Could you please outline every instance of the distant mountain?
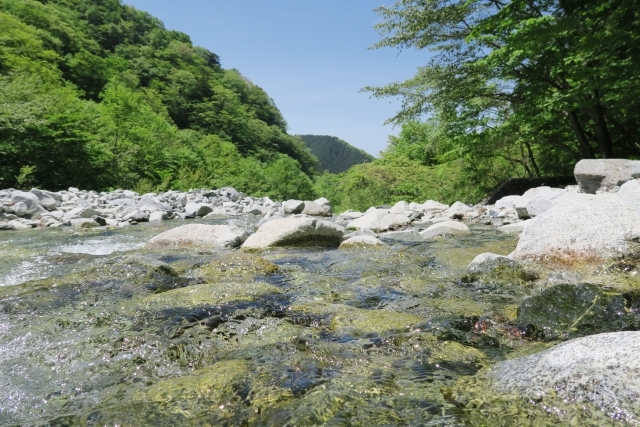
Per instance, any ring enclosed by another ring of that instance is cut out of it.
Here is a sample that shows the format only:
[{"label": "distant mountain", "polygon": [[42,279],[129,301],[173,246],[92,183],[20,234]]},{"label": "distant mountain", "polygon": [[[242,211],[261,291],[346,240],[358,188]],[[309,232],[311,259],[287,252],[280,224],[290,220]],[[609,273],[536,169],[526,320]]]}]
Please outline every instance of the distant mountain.
[{"label": "distant mountain", "polygon": [[368,163],[374,160],[374,156],[367,153],[334,136],[318,135],[298,135],[311,151],[320,161],[322,169],[327,170],[333,173],[340,173],[345,171],[354,165],[362,163]]}]

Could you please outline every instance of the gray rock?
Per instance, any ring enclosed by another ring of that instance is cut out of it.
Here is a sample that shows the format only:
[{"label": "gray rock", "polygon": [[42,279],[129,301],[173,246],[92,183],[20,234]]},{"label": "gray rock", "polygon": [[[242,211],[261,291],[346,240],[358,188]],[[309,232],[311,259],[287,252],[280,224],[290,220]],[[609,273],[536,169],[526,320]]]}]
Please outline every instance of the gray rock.
[{"label": "gray rock", "polygon": [[505,234],[515,235],[523,233],[524,227],[532,220],[525,220],[527,221],[522,221],[515,223],[500,226],[496,230],[497,232]]},{"label": "gray rock", "polygon": [[128,207],[132,207],[136,205],[135,201],[131,198],[120,198],[122,199],[117,199],[108,201],[107,204],[109,206],[117,206]]},{"label": "gray rock", "polygon": [[0,230],[15,230],[15,227],[7,221],[0,221]]},{"label": "gray rock", "polygon": [[402,214],[391,214],[385,209],[374,209],[372,210],[368,210],[365,215],[350,222],[346,227],[350,229],[368,228],[375,231],[385,231],[393,227],[401,226],[409,224],[410,222],[409,218]]},{"label": "gray rock", "polygon": [[332,206],[332,205],[329,199],[322,197],[315,200],[314,201],[317,205],[324,206],[331,208]]},{"label": "gray rock", "polygon": [[232,187],[222,187],[224,188],[220,189],[221,195],[223,192],[227,195],[236,195],[240,193],[234,188]]},{"label": "gray rock", "polygon": [[471,273],[483,273],[494,269],[499,266],[517,267],[519,263],[512,258],[489,252],[477,255],[472,261],[467,268],[467,271]]},{"label": "gray rock", "polygon": [[106,218],[104,218],[100,216],[94,216],[92,219],[101,226],[106,226],[107,224]]},{"label": "gray rock", "polygon": [[571,340],[536,354],[501,362],[494,366],[488,375],[492,382],[492,387],[499,393],[514,393],[526,399],[535,399],[546,398],[560,402],[565,401],[591,404],[605,412],[609,419],[633,422],[640,418],[640,357],[640,331],[605,333]]},{"label": "gray rock", "polygon": [[33,228],[33,226],[31,225],[26,224],[23,222],[19,220],[12,220],[7,223],[10,225],[16,230],[24,230]]},{"label": "gray rock", "polygon": [[579,186],[580,192],[585,193],[594,194],[598,191],[610,191],[614,186],[619,186],[628,181],[635,178],[640,178],[640,161],[621,159],[585,159],[578,162],[574,169],[574,174]]},{"label": "gray rock", "polygon": [[424,240],[418,231],[414,230],[407,230],[403,231],[397,231],[387,232],[379,235],[379,238],[383,240],[387,240],[405,242],[416,242]]},{"label": "gray rock", "polygon": [[350,219],[356,219],[361,217],[365,214],[364,213],[356,211],[348,210],[338,215],[340,216],[337,216],[341,219],[349,220]]},{"label": "gray rock", "polygon": [[377,238],[372,236],[366,235],[361,235],[359,236],[355,236],[348,239],[344,241],[340,244],[340,248],[358,247],[367,246],[386,246],[386,244]]},{"label": "gray rock", "polygon": [[93,218],[91,217],[99,215],[103,214],[99,211],[91,208],[80,207],[77,207],[68,212],[67,211],[67,216],[72,217],[89,218]]},{"label": "gray rock", "polygon": [[185,213],[187,217],[204,216],[212,212],[213,208],[210,205],[202,203],[198,203],[188,202],[185,207]]},{"label": "gray rock", "polygon": [[532,258],[550,255],[568,258],[599,257],[608,258],[626,254],[635,247],[634,241],[640,238],[640,212],[631,208],[616,194],[607,194],[593,195],[577,193],[567,193],[549,210],[527,222],[516,248],[512,256],[516,259]]},{"label": "gray rock", "polygon": [[37,196],[41,205],[46,209],[50,211],[57,209],[61,204],[62,198],[59,194],[33,188],[30,192]]},{"label": "gray rock", "polygon": [[124,217],[122,220],[132,222],[130,221],[141,222],[146,222],[149,220],[150,214],[147,212],[139,210],[135,210]]},{"label": "gray rock", "polygon": [[136,264],[144,267],[152,271],[165,275],[177,277],[178,273],[168,264],[159,260],[152,258],[138,255],[127,258],[125,262],[129,264]]},{"label": "gray rock", "polygon": [[460,214],[464,215],[472,209],[467,205],[461,202],[457,201],[452,205],[445,211],[444,210],[443,216],[450,218],[454,215]]},{"label": "gray rock", "polygon": [[283,203],[283,207],[285,215],[286,214],[297,214],[301,213],[305,206],[304,202],[300,200],[287,200],[287,201]]},{"label": "gray rock", "polygon": [[245,242],[242,247],[244,249],[260,249],[275,246],[335,246],[339,245],[343,237],[345,231],[343,227],[334,223],[304,216],[302,217],[291,217],[273,220],[264,224],[252,235]]},{"label": "gray rock", "polygon": [[397,214],[402,214],[406,211],[408,210],[408,204],[404,201],[399,201],[390,209],[390,213]]},{"label": "gray rock", "polygon": [[235,247],[239,246],[247,239],[247,235],[244,229],[235,226],[223,225],[187,224],[164,232],[150,239],[149,243],[158,244],[191,245],[209,247]]},{"label": "gray rock", "polygon": [[438,236],[445,235],[467,235],[471,234],[470,230],[464,223],[457,221],[442,221],[444,222],[439,222],[432,225],[425,230],[420,233],[423,238],[427,239]]},{"label": "gray rock", "polygon": [[16,203],[9,207],[11,212],[13,212],[16,216],[21,217],[29,216],[28,215],[29,211],[29,207],[25,202],[21,201]]},{"label": "gray rock", "polygon": [[342,237],[345,239],[349,239],[353,237],[365,235],[376,237],[378,236],[376,233],[367,228],[362,228],[354,232],[346,234]]},{"label": "gray rock", "polygon": [[331,208],[328,206],[321,206],[311,201],[304,201],[304,207],[302,211],[302,214],[313,216],[329,216],[331,213]]},{"label": "gray rock", "polygon": [[507,208],[515,208],[515,203],[523,196],[512,195],[510,196],[506,196],[496,201],[495,205],[494,205],[496,209]]},{"label": "gray rock", "polygon": [[95,221],[91,218],[75,218],[77,219],[73,219],[69,220],[70,225],[74,227],[81,228],[93,228],[98,227],[101,225]]},{"label": "gray rock", "polygon": [[159,222],[169,218],[166,212],[162,211],[156,211],[149,214],[149,222]]},{"label": "gray rock", "polygon": [[621,198],[626,205],[635,210],[640,211],[640,179],[634,179],[624,183],[616,194]]},{"label": "gray rock", "polygon": [[449,209],[449,205],[443,204],[437,201],[432,200],[428,200],[423,203],[422,208],[421,210],[425,212],[434,211],[444,211],[448,209]]}]

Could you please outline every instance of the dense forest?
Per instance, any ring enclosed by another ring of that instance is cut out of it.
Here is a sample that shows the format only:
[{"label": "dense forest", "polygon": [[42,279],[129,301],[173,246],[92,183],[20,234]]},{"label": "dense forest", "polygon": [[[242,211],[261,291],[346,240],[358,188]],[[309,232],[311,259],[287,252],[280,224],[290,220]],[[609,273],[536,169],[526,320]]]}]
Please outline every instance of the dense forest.
[{"label": "dense forest", "polygon": [[367,153],[334,136],[318,135],[297,135],[308,146],[311,151],[318,159],[322,169],[334,173],[339,173],[347,171],[352,166],[363,163],[368,163],[374,160],[374,156]]},{"label": "dense forest", "polygon": [[145,191],[204,186],[213,187],[232,185],[252,194],[267,194],[279,198],[313,196],[312,179],[320,164],[299,139],[287,134],[285,120],[268,95],[236,71],[223,69],[216,54],[192,44],[187,34],[166,29],[158,19],[114,0],[0,0],[0,187],[40,187],[55,190],[72,185],[90,189],[129,188]]},{"label": "dense forest", "polygon": [[288,134],[285,120],[267,94],[235,70],[224,70],[217,55],[192,44],[187,34],[166,30],[160,20],[115,0],[0,0],[0,187],[42,187],[55,190],[71,185],[94,189],[124,187],[144,191],[232,185],[247,193],[284,198],[329,197],[339,211],[404,200],[478,201],[503,180],[512,177],[570,175],[576,162],[583,158],[640,158],[640,8],[635,0],[398,0],[395,4],[378,8],[380,41],[372,48],[425,49],[430,60],[406,81],[362,89],[375,98],[393,97],[402,100],[401,110],[388,121],[401,129],[378,159],[340,171],[341,155],[325,149],[333,157],[320,163],[300,138]]}]

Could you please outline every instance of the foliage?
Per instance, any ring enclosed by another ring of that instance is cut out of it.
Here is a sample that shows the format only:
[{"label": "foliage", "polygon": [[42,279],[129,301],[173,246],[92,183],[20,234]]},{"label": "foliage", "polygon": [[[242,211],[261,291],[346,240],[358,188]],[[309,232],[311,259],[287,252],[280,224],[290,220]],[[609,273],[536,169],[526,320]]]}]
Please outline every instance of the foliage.
[{"label": "foliage", "polygon": [[318,159],[323,170],[327,170],[333,173],[340,173],[348,170],[351,166],[362,163],[367,163],[373,161],[374,157],[362,150],[356,148],[345,141],[333,136],[315,135],[300,135],[298,136]]},{"label": "foliage", "polygon": [[271,98],[237,71],[222,69],[218,55],[193,45],[186,34],[167,30],[158,19],[115,0],[0,0],[0,187],[33,185],[58,190],[71,185],[96,189],[115,187],[136,188],[143,190],[228,185],[277,197],[309,196],[313,193],[311,181],[319,166],[318,160],[300,140],[286,132],[287,124]]},{"label": "foliage", "polygon": [[384,20],[376,27],[384,38],[374,47],[430,49],[432,53],[431,61],[419,70],[416,76],[404,82],[366,88],[378,97],[399,96],[403,101],[401,111],[390,121],[401,124],[429,117],[437,123],[442,135],[437,150],[458,158],[500,158],[530,176],[569,174],[579,158],[610,157],[638,157],[640,153],[638,130],[640,123],[640,81],[637,77],[640,58],[640,13],[634,0],[603,1],[513,0],[506,1],[482,0],[400,0],[394,6],[377,8]]}]

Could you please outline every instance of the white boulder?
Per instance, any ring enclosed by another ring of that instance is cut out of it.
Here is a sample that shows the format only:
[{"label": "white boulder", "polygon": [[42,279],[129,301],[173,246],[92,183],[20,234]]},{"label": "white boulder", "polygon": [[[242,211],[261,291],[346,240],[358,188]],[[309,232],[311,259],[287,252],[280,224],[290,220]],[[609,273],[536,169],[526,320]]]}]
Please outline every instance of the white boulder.
[{"label": "white boulder", "polygon": [[526,399],[538,400],[542,398],[557,399],[558,402],[576,402],[590,404],[605,412],[609,420],[626,421],[634,425],[640,417],[640,357],[640,332],[633,331],[606,333],[574,339],[535,354],[501,362],[494,366],[488,375],[492,382],[492,387],[499,393],[514,393]]},{"label": "white boulder", "polygon": [[436,236],[445,235],[468,235],[472,233],[467,226],[463,222],[447,220],[433,224],[425,230],[420,233],[424,239],[428,239]]},{"label": "white boulder", "polygon": [[607,194],[593,195],[577,193],[569,193],[563,197],[549,210],[527,222],[516,248],[512,255],[515,259],[520,259],[552,255],[570,258],[592,257],[593,256],[607,258],[627,254],[631,248],[630,242],[640,239],[640,212],[631,208],[616,194]]},{"label": "white boulder", "polygon": [[230,225],[216,225],[194,224],[189,224],[180,226],[164,232],[150,239],[148,243],[157,244],[190,245],[212,247],[235,247],[239,246],[247,239],[247,235],[244,229]]},{"label": "white boulder", "polygon": [[348,229],[353,229],[368,228],[375,231],[385,231],[393,227],[406,225],[410,223],[410,219],[406,216],[402,214],[394,214],[390,213],[385,209],[376,209],[374,208],[367,211],[365,215],[350,222],[347,226]]},{"label": "white boulder", "polygon": [[261,225],[259,229],[246,240],[242,246],[243,249],[260,249],[275,246],[335,246],[339,245],[343,237],[345,229],[341,226],[331,222],[309,217],[303,216],[301,217],[291,217],[272,220]]},{"label": "white boulder", "polygon": [[366,235],[358,235],[360,236],[355,236],[348,239],[344,241],[340,244],[340,248],[356,247],[363,246],[386,246],[386,244],[377,238],[372,236]]},{"label": "white boulder", "polygon": [[617,159],[585,159],[578,162],[574,169],[574,174],[578,183],[580,192],[585,193],[594,194],[598,191],[609,191],[615,187],[635,178],[640,178],[640,161],[635,160]]}]

